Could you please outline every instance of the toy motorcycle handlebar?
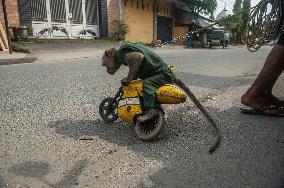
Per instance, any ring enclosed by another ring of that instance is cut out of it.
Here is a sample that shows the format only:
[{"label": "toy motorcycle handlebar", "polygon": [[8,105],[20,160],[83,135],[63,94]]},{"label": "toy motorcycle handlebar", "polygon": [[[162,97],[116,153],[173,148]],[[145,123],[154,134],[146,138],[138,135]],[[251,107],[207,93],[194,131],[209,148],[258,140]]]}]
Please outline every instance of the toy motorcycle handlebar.
[{"label": "toy motorcycle handlebar", "polygon": [[124,86],[120,86],[120,88],[119,88],[117,93],[116,94],[114,98],[116,100],[122,95],[123,87]]}]

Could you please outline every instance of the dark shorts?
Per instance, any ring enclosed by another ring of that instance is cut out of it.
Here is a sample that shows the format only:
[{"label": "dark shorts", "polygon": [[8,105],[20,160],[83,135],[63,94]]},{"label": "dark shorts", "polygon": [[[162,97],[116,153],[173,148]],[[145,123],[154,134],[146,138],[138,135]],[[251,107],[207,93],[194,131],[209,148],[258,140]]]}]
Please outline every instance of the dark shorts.
[{"label": "dark shorts", "polygon": [[284,46],[284,31],[280,36],[277,42],[278,45],[280,45]]}]

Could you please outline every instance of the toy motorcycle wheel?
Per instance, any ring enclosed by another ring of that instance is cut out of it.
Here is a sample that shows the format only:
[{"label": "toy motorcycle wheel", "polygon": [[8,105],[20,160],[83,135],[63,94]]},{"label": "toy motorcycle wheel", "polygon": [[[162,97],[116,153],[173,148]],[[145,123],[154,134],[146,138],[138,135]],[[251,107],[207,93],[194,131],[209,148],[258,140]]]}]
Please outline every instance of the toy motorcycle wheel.
[{"label": "toy motorcycle wheel", "polygon": [[152,141],[159,136],[164,127],[165,123],[165,120],[163,111],[160,110],[158,116],[157,116],[150,120],[140,123],[140,124],[136,122],[134,127],[135,133],[138,137],[140,139],[144,141]]},{"label": "toy motorcycle wheel", "polygon": [[102,119],[107,123],[111,123],[118,119],[117,112],[117,106],[118,102],[117,101],[113,101],[116,99],[109,97],[107,98],[105,98],[100,104],[99,109],[99,113]]}]

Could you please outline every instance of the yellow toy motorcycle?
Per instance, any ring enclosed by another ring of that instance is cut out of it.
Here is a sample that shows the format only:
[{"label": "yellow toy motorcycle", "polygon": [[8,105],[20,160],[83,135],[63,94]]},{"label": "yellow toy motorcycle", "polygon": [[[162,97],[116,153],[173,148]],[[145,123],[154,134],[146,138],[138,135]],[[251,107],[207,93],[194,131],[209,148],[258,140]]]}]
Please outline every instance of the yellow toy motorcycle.
[{"label": "yellow toy motorcycle", "polygon": [[[100,104],[99,109],[99,113],[102,119],[107,123],[111,123],[119,118],[126,122],[134,123],[135,127],[134,128],[135,132],[139,139],[146,141],[151,141],[158,137],[162,131],[164,127],[165,121],[164,116],[164,112],[161,106],[159,105],[159,112],[158,116],[148,121],[141,123],[140,124],[136,122],[138,116],[143,115],[144,111],[142,103],[143,99],[142,87],[143,85],[143,80],[137,80],[132,82],[125,86],[121,86],[114,98],[110,97],[104,99]],[[187,97],[185,93],[179,88],[170,84],[159,87],[156,93],[158,104],[177,104],[185,102]]]}]

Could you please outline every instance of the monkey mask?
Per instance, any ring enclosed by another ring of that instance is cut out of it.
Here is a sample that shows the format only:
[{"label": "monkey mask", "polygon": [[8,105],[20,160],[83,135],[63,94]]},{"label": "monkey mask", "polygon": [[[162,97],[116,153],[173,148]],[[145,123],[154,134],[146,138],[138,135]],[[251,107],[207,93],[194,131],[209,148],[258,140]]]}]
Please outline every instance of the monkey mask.
[{"label": "monkey mask", "polygon": [[102,57],[102,66],[105,66],[107,69],[108,74],[113,75],[114,75],[115,72],[120,68],[121,64],[122,63],[117,62],[115,58],[115,54],[117,50],[116,48],[109,48],[111,49],[106,50],[103,56]]}]

